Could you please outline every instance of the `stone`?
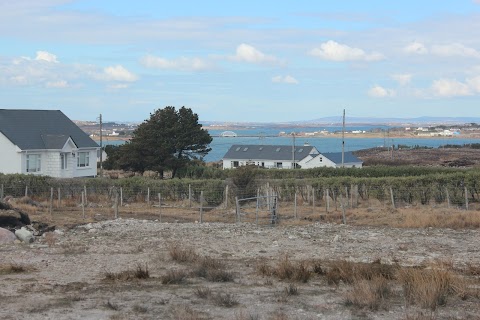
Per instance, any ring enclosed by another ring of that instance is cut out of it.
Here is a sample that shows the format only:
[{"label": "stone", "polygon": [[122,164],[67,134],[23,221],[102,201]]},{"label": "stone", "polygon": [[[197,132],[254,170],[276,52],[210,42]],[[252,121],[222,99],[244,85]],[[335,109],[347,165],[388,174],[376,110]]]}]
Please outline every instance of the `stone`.
[{"label": "stone", "polygon": [[20,229],[15,231],[15,234],[18,239],[26,243],[31,243],[34,241],[34,237],[32,233],[24,227],[23,227]]},{"label": "stone", "polygon": [[2,228],[0,228],[0,244],[9,243],[11,243],[15,241],[16,239],[16,237],[14,233],[6,229]]},{"label": "stone", "polygon": [[0,201],[0,227],[2,227],[11,230],[16,229],[23,226],[31,224],[28,214],[21,211],[13,208],[10,204],[6,203]]}]

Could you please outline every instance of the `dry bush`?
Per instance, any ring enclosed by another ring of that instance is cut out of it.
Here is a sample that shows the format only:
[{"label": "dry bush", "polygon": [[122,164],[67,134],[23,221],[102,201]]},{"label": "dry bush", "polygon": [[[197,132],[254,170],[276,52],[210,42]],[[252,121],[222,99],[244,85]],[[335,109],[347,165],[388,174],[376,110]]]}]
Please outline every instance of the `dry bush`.
[{"label": "dry bush", "polygon": [[44,240],[47,244],[50,247],[54,246],[56,242],[56,236],[54,232],[48,232],[44,234]]},{"label": "dry bush", "polygon": [[403,288],[403,292],[406,300],[409,304],[417,304],[423,308],[428,308],[434,311],[438,306],[445,305],[447,301],[447,298],[452,289],[451,287],[453,278],[452,274],[449,270],[433,269],[429,270],[425,269],[403,268],[397,272],[397,277]]},{"label": "dry bush", "polygon": [[244,310],[240,310],[239,312],[235,312],[235,320],[259,320],[260,318],[260,316],[258,314],[254,313],[248,313]]},{"label": "dry bush", "polygon": [[219,293],[215,295],[213,299],[214,303],[218,306],[226,307],[228,308],[233,307],[239,304],[238,300],[235,298],[233,294],[227,293]]},{"label": "dry bush", "polygon": [[195,292],[196,296],[202,299],[206,299],[210,298],[210,297],[212,293],[211,289],[207,287],[198,287]]},{"label": "dry bush", "polygon": [[467,263],[466,267],[464,271],[464,272],[466,275],[475,276],[480,276],[480,265],[475,265],[469,262],[470,263]]},{"label": "dry bush", "polygon": [[186,279],[189,275],[183,270],[171,270],[167,272],[167,274],[162,276],[161,279],[162,284],[181,284],[186,283]]},{"label": "dry bush", "polygon": [[119,305],[110,301],[109,299],[104,305],[107,309],[117,311],[121,309]]},{"label": "dry bush", "polygon": [[268,265],[267,261],[264,259],[259,260],[261,261],[257,261],[256,266],[256,272],[261,275],[264,276],[272,276],[274,273],[274,271],[272,267]]},{"label": "dry bush", "polygon": [[197,277],[202,277],[209,281],[214,282],[230,282],[234,280],[233,273],[228,271],[224,270],[225,266],[222,261],[206,256],[207,257],[202,257],[198,259],[192,274]]},{"label": "dry bush", "polygon": [[173,320],[202,320],[206,318],[201,317],[201,316],[198,311],[194,310],[188,306],[186,305],[176,305],[178,306],[173,306],[170,311],[170,317],[169,318]]},{"label": "dry bush", "polygon": [[133,270],[127,270],[119,272],[110,272],[108,271],[104,273],[104,278],[105,280],[114,281],[129,281],[137,279],[147,279],[150,277],[147,264],[146,263],[144,268],[141,264],[137,264],[136,268]]},{"label": "dry bush", "polygon": [[419,215],[418,212],[407,212],[402,215],[402,222],[394,224],[395,227],[416,228],[425,228],[429,227],[442,228],[463,229],[480,228],[480,212],[476,211],[458,211],[440,212],[423,212]]},{"label": "dry bush", "polygon": [[298,287],[293,284],[289,284],[284,290],[285,294],[288,296],[298,295]]},{"label": "dry bush", "polygon": [[378,260],[371,263],[358,263],[341,260],[331,261],[328,265],[327,271],[325,273],[328,283],[338,285],[342,281],[347,284],[351,284],[356,280],[364,279],[367,280],[371,280],[376,277],[380,276],[389,280],[394,278],[398,266],[393,265],[381,264]]},{"label": "dry bush", "polygon": [[345,297],[345,301],[347,305],[351,305],[360,308],[367,308],[373,311],[378,310],[381,305],[384,304],[391,292],[387,279],[381,276],[376,276],[370,280],[363,279],[359,279],[355,280],[353,284],[353,288],[347,292]]},{"label": "dry bush", "polygon": [[19,273],[23,273],[28,271],[26,267],[22,265],[14,263],[8,263],[4,264],[0,264],[0,275],[13,274]]},{"label": "dry bush", "polygon": [[172,260],[181,263],[191,263],[197,261],[199,257],[198,255],[193,249],[189,248],[183,248],[177,244],[173,244],[169,245],[168,250],[170,256]]}]

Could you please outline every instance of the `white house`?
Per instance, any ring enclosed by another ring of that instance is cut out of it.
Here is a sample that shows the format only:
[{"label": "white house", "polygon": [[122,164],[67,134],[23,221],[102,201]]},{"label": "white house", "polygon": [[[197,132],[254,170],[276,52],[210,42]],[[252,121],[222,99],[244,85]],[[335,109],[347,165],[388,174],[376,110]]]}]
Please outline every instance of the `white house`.
[{"label": "white house", "polygon": [[[223,158],[223,169],[228,169],[246,165],[254,165],[267,168],[290,169],[295,166],[304,169],[320,167],[342,167],[342,153],[321,153],[313,146],[308,145],[295,147],[286,145],[232,145]],[[363,162],[357,158],[349,151],[344,154],[344,167],[353,167],[362,168]]]},{"label": "white house", "polygon": [[59,110],[24,110],[0,109],[0,173],[11,174],[15,173],[44,175],[63,178],[97,176],[97,153],[100,148],[92,139]]}]

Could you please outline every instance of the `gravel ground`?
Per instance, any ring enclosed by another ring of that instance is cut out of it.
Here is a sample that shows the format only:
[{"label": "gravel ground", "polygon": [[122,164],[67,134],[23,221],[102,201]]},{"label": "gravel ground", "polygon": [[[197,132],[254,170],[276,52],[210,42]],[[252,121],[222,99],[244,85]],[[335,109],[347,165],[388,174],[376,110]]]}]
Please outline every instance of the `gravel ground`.
[{"label": "gravel ground", "polygon": [[[255,267],[263,259],[273,266],[285,254],[293,261],[310,260],[348,260],[358,262],[371,262],[379,259],[382,263],[415,266],[442,261],[460,269],[468,264],[480,266],[480,239],[478,230],[424,229],[405,229],[351,226],[317,223],[301,226],[256,226],[251,224],[191,223],[161,223],[157,221],[119,219],[79,226],[38,239],[32,244],[15,243],[0,246],[0,265],[11,264],[24,266],[27,272],[0,274],[0,319],[7,319],[283,319],[420,319],[421,314],[432,315],[434,319],[479,319],[480,303],[477,296],[464,300],[452,297],[432,314],[428,311],[405,305],[401,295],[401,288],[393,288],[397,297],[376,311],[346,306],[344,297],[349,288],[348,284],[328,285],[324,278],[315,275],[308,283],[295,283],[299,294],[286,297],[283,293],[290,282],[259,275]],[[192,266],[172,261],[168,252],[170,246],[193,249],[196,253],[223,261],[234,277],[234,282],[210,282],[200,277],[189,277],[182,284],[162,284],[161,277],[173,270],[191,271]],[[106,281],[106,274],[135,269],[139,266],[148,265],[150,278],[142,280]],[[199,298],[198,289],[208,287],[213,296],[229,298],[237,303],[233,306],[224,306],[216,299]],[[472,278],[472,284],[478,285],[478,279]]]}]

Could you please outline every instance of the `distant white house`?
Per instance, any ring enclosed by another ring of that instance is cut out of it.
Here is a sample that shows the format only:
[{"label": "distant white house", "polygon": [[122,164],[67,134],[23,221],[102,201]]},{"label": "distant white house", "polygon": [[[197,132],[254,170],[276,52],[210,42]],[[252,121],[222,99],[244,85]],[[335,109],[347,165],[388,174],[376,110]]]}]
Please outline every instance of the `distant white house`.
[{"label": "distant white house", "polygon": [[[290,169],[295,166],[304,169],[320,167],[342,167],[342,153],[321,153],[313,146],[307,145],[294,147],[286,145],[232,145],[222,159],[224,170],[246,165],[254,165],[267,168]],[[350,152],[346,152],[344,155],[343,167],[354,167],[361,168],[364,163],[356,157]]]},{"label": "distant white house", "polygon": [[97,176],[97,153],[100,148],[92,139],[59,110],[24,110],[0,109],[0,172],[6,174],[15,174],[13,173],[44,175],[63,178]]}]

